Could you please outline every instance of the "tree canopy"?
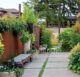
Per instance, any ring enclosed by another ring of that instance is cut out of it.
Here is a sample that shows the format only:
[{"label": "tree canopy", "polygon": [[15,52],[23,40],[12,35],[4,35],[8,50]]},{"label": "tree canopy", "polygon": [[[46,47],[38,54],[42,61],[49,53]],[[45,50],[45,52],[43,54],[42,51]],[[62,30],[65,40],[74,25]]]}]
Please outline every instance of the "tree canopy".
[{"label": "tree canopy", "polygon": [[66,17],[72,16],[77,14],[80,10],[80,0],[31,0],[28,2],[26,3],[29,5],[30,9],[31,7],[35,9],[35,13],[40,15],[38,16],[41,18],[45,18],[46,20],[47,25],[50,25],[51,23],[51,25],[59,23],[58,22],[58,18],[61,24],[61,26],[64,21],[65,19],[66,21]]}]

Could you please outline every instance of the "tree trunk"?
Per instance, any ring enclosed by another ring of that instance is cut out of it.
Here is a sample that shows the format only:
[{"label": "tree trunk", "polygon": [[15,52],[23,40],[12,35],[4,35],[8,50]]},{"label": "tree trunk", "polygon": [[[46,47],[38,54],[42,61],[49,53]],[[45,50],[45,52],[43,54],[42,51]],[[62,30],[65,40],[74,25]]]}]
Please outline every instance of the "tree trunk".
[{"label": "tree trunk", "polygon": [[61,8],[59,7],[61,7],[59,2],[58,7],[58,33],[60,33],[60,24],[61,26],[60,21],[60,12]]}]

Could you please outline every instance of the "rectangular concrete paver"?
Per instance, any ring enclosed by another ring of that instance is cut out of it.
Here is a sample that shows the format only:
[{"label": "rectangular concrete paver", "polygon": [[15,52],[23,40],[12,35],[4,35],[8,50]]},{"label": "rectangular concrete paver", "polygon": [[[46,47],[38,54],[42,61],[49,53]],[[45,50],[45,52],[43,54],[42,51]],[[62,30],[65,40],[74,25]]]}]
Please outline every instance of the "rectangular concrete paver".
[{"label": "rectangular concrete paver", "polygon": [[24,77],[38,77],[40,70],[41,69],[25,69],[24,72],[25,73],[21,76]]},{"label": "rectangular concrete paver", "polygon": [[60,53],[62,52],[58,53],[60,52],[54,52],[56,53],[51,53],[48,59],[48,62],[45,69],[43,74],[42,77],[80,77],[80,75],[77,74],[72,72],[73,71],[69,70],[68,65],[69,61],[68,57],[69,53],[65,52]]},{"label": "rectangular concrete paver", "polygon": [[58,63],[58,61],[61,62],[59,61],[63,62],[61,61],[65,62],[69,61],[69,59],[64,57],[65,58],[61,57],[52,57],[54,58],[49,58],[48,61],[51,62],[57,61]]},{"label": "rectangular concrete paver", "polygon": [[47,69],[52,68],[50,69],[59,68],[67,68],[68,67],[68,63],[66,62],[55,62],[51,63],[47,63],[46,68],[49,68]]},{"label": "rectangular concrete paver", "polygon": [[61,53],[63,52],[54,52],[56,53],[51,53],[49,57],[68,57],[70,55],[68,54],[70,53],[66,52]]},{"label": "rectangular concrete paver", "polygon": [[80,77],[80,75],[74,73],[70,70],[66,69],[45,69],[44,73],[42,77]]},{"label": "rectangular concrete paver", "polygon": [[43,63],[35,63],[31,62],[33,63],[29,63],[24,66],[24,69],[41,69],[43,65]]}]

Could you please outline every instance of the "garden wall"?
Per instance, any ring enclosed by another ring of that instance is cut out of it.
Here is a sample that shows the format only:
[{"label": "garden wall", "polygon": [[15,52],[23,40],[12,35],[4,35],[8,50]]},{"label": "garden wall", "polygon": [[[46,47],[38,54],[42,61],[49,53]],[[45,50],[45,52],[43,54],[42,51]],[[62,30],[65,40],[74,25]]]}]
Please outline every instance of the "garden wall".
[{"label": "garden wall", "polygon": [[15,35],[14,35],[10,32],[5,32],[7,33],[2,33],[3,39],[3,41],[2,41],[4,45],[4,51],[3,55],[1,59],[1,61],[4,61],[14,56],[20,54],[18,53],[22,53],[23,49],[23,45],[20,43],[19,36]]}]

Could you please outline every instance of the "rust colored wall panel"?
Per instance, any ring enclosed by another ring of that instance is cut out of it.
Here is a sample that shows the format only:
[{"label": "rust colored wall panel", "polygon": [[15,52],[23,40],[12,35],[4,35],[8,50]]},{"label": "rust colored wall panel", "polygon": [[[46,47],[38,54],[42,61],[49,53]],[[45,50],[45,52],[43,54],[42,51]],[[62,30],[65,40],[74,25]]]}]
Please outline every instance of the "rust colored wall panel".
[{"label": "rust colored wall panel", "polygon": [[2,41],[4,45],[4,51],[3,55],[1,59],[1,61],[4,61],[11,57],[19,54],[20,53],[22,53],[23,46],[21,45],[20,41],[16,35],[14,35],[10,32],[5,32],[7,33],[2,33],[3,39],[3,41]]},{"label": "rust colored wall panel", "polygon": [[23,46],[24,46],[20,41],[20,37],[18,35],[17,39],[18,43],[18,54],[23,53]]}]

